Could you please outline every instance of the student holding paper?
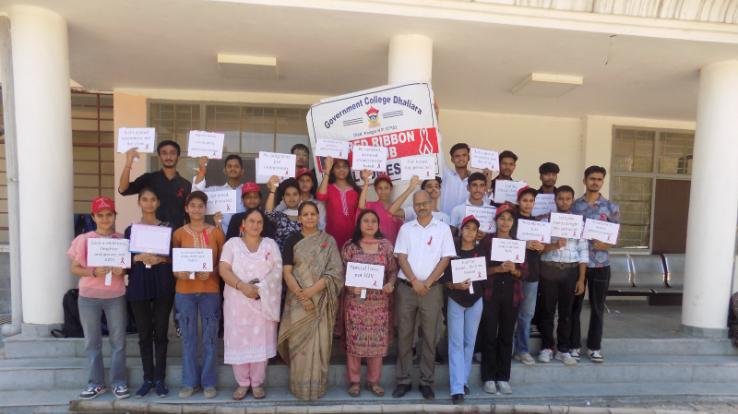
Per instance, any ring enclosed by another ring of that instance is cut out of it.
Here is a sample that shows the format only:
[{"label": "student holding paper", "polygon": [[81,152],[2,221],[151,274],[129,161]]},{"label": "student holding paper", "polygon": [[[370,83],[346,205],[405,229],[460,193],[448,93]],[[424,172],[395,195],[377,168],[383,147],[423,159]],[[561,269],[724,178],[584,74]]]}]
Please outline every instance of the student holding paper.
[{"label": "student holding paper", "polygon": [[419,182],[418,176],[413,176],[404,192],[393,202],[391,198],[393,187],[392,181],[388,175],[384,174],[378,175],[374,182],[374,188],[378,198],[378,201],[366,201],[369,185],[369,180],[373,172],[364,169],[361,173],[363,184],[362,191],[360,195],[358,208],[362,210],[367,209],[374,211],[379,219],[380,231],[390,242],[394,244],[400,227],[403,223],[402,219],[392,214],[391,211],[397,212],[401,209],[402,205],[414,190]]},{"label": "student holding paper", "polygon": [[[538,358],[540,362],[548,363],[553,357],[567,365],[576,365],[580,344],[571,342],[572,336],[579,336],[579,314],[585,290],[585,273],[589,255],[587,241],[580,238],[556,238],[545,247],[541,260],[541,312],[539,327],[542,334],[542,349]],[[564,185],[556,189],[557,212],[570,213],[574,197],[574,191],[570,186]],[[556,340],[554,340],[554,318],[558,309]],[[578,299],[578,311],[573,315],[574,303]],[[577,333],[572,332],[575,326]]]},{"label": "student holding paper", "polygon": [[[320,214],[319,223],[319,229],[324,231],[325,227],[326,219],[325,205],[314,197],[318,186],[313,170],[309,170],[306,168],[299,168],[296,172],[295,180],[297,180],[300,193],[300,203],[307,201],[312,201],[318,206]],[[278,203],[274,210],[284,212],[288,209],[283,199],[278,196],[277,199]],[[296,211],[292,214],[287,214],[293,216],[297,216]]]},{"label": "student holding paper", "polygon": [[325,160],[325,167],[322,180],[315,197],[326,204],[326,232],[331,235],[339,246],[343,246],[351,237],[355,222],[359,196],[361,190],[355,182],[351,173],[348,161],[340,159],[335,160],[329,156]]},{"label": "student holding paper", "polygon": [[333,237],[317,228],[319,210],[315,204],[309,201],[301,204],[298,210],[301,231],[294,233],[286,242],[283,254],[283,278],[288,289],[285,300],[278,336],[278,351],[281,357],[290,366],[290,391],[298,398],[304,400],[316,400],[326,394],[334,327],[339,304],[339,297],[344,281],[344,271],[340,253]]},{"label": "student holding paper", "polygon": [[469,155],[470,151],[468,144],[462,142],[452,146],[449,152],[454,169],[446,168],[443,169],[443,174],[444,190],[441,196],[439,209],[449,216],[451,216],[454,207],[465,202],[469,196],[467,179],[471,173],[468,167],[470,159]]},{"label": "student holding paper", "polygon": [[267,361],[276,355],[277,329],[280,316],[280,305],[282,289],[282,260],[280,251],[274,240],[264,237],[264,223],[268,220],[261,210],[253,208],[246,211],[242,221],[243,237],[231,239],[224,245],[220,260],[219,271],[225,283],[223,311],[224,315],[224,363],[232,365],[238,386],[231,397],[235,400],[243,400],[251,388],[255,400],[266,397],[263,385],[266,374]]},{"label": "student holding paper", "polygon": [[[469,393],[468,381],[471,371],[473,354],[483,306],[482,296],[485,282],[468,280],[454,284],[451,266],[447,266],[443,281],[448,291],[447,312],[448,346],[450,386],[450,392],[453,404],[461,404],[464,400],[464,395]],[[481,246],[476,243],[480,222],[471,214],[460,222],[459,238],[455,242],[456,251],[458,259],[464,259],[480,257],[484,258],[488,256]],[[489,266],[489,259],[484,260]]]},{"label": "student holding paper", "polygon": [[[241,187],[241,199],[245,210],[256,208],[261,209],[261,204],[262,198],[260,186],[254,182],[246,182]],[[241,223],[244,217],[244,212],[234,214],[228,227],[226,234],[226,241],[234,237],[242,237],[241,227]],[[274,239],[274,235],[276,231],[273,224],[268,220],[264,224],[264,232],[265,236]]]},{"label": "student holding paper", "polygon": [[[171,264],[168,256],[141,252],[132,254],[132,258],[126,295],[132,309],[138,332],[140,353],[144,374],[144,382],[136,393],[136,397],[145,397],[153,387],[159,397],[165,397],[169,392],[165,382],[169,319],[174,300],[174,282]],[[153,190],[145,188],[138,192],[138,202],[142,216],[138,224],[166,227],[171,233],[170,225],[157,219],[155,214],[160,202]],[[125,231],[125,237],[130,240],[133,226],[129,226]]]},{"label": "student holding paper", "polygon": [[[491,188],[492,192],[496,192],[496,185],[497,181],[504,180],[509,181],[513,181],[512,176],[515,170],[518,157],[515,153],[509,150],[503,150],[499,155],[499,161],[500,171],[498,176],[492,180],[491,184]],[[495,205],[499,205],[499,203],[492,203]]]},{"label": "student holding paper", "polygon": [[[265,212],[268,219],[275,228],[275,233],[274,238],[282,252],[286,241],[293,233],[300,231],[300,225],[298,219],[298,208],[301,202],[300,197],[300,190],[298,182],[292,178],[287,179],[279,184],[279,177],[273,176],[268,183],[269,192],[265,206]],[[274,209],[277,198],[284,202],[286,207],[285,211],[278,211]]]},{"label": "student holding paper", "polygon": [[[520,304],[514,338],[514,358],[527,365],[533,365],[535,361],[529,352],[529,344],[531,321],[535,313],[539,287],[540,267],[540,254],[545,245],[539,241],[526,241],[526,253],[525,262],[527,266],[527,276],[522,280],[523,299]],[[535,220],[532,213],[537,191],[527,186],[520,189],[517,196],[518,208],[516,215],[516,224],[520,219],[529,220]],[[518,230],[516,226],[514,233]]]},{"label": "student holding paper", "polygon": [[92,399],[106,392],[102,350],[101,318],[104,312],[107,320],[111,350],[110,382],[116,399],[128,398],[130,394],[127,385],[126,352],[126,338],[127,312],[124,279],[126,270],[118,267],[87,267],[87,241],[91,238],[123,238],[122,234],[115,232],[114,228],[116,213],[114,201],[107,197],[96,197],[91,204],[91,214],[97,230],[78,235],[72,242],[67,254],[71,261],[71,273],[79,277],[79,297],[78,301],[79,315],[85,338],[85,352],[87,356],[89,375],[88,384],[78,397],[82,399]]},{"label": "student holding paper", "polygon": [[[492,261],[488,269],[488,278],[483,294],[484,302],[482,321],[479,331],[482,335],[482,349],[481,376],[484,391],[491,394],[511,394],[512,390],[509,383],[511,368],[513,337],[518,307],[523,297],[521,282],[526,276],[526,266],[508,261],[502,262]],[[507,204],[503,204],[497,208],[495,216],[497,232],[490,234],[481,241],[485,252],[491,252],[492,238],[513,239],[512,231],[514,220],[513,207]]]},{"label": "student holding paper", "polygon": [[[223,172],[226,178],[226,183],[219,186],[213,186],[207,187],[205,177],[207,170],[208,160],[205,156],[200,158],[198,172],[193,181],[192,190],[206,191],[227,190],[239,190],[241,187],[241,181],[244,173],[243,166],[243,160],[238,154],[230,154],[225,158],[224,163]],[[222,229],[224,233],[227,231],[230,221],[234,214],[245,211],[243,204],[236,206],[236,211],[232,213],[223,213]]]},{"label": "student holding paper", "polygon": [[[179,322],[182,332],[183,348],[182,387],[179,393],[179,398],[188,398],[202,388],[205,398],[213,398],[217,395],[216,382],[217,339],[221,310],[220,278],[216,267],[212,272],[196,272],[194,279],[190,279],[190,272],[174,272],[176,283],[175,305],[177,309]],[[172,239],[173,248],[190,248],[211,249],[212,253],[213,263],[217,263],[223,246],[225,237],[220,227],[220,215],[216,214],[216,227],[205,222],[207,195],[200,191],[194,191],[187,197],[185,206],[188,222],[174,232]],[[202,365],[198,361],[198,341],[202,348]],[[202,335],[198,339],[198,321],[202,327]]]},{"label": "student holding paper", "polygon": [[393,246],[380,230],[381,221],[377,213],[371,210],[364,210],[359,214],[353,236],[342,248],[342,256],[344,263],[352,262],[384,266],[384,284],[381,289],[366,289],[365,299],[361,297],[362,288],[352,287],[345,287],[344,318],[347,359],[347,373],[349,384],[348,394],[358,398],[360,391],[361,358],[365,358],[367,366],[366,387],[376,396],[384,396],[384,390],[380,385],[383,358],[387,353],[393,326],[391,319],[391,297],[394,291],[398,267],[397,262],[393,254]]},{"label": "student holding paper", "polygon": [[[590,240],[589,245],[589,258],[586,278],[590,304],[590,320],[587,341],[587,345],[590,360],[594,362],[604,362],[604,358],[601,352],[601,341],[604,321],[605,303],[611,275],[608,250],[615,246],[596,240]],[[606,168],[594,165],[585,170],[583,179],[586,189],[586,193],[575,201],[572,210],[573,214],[581,214],[585,219],[593,219],[615,223],[619,223],[620,219],[619,206],[605,198],[600,192],[606,175]]]},{"label": "student holding paper", "polygon": [[487,176],[479,172],[470,174],[467,180],[467,188],[468,198],[461,204],[454,207],[452,211],[450,224],[454,233],[458,232],[462,220],[466,215],[466,206],[474,206],[481,207],[485,205],[485,197],[487,193]]}]

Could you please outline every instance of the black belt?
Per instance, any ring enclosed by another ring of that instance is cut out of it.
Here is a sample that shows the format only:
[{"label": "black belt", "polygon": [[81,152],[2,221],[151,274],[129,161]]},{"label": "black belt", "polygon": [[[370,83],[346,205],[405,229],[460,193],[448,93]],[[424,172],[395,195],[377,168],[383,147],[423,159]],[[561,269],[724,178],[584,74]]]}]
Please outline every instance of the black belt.
[{"label": "black belt", "polygon": [[545,265],[556,268],[561,269],[568,269],[576,267],[580,266],[578,265],[580,264],[576,262],[572,263],[568,263],[554,262],[543,261],[542,263]]}]

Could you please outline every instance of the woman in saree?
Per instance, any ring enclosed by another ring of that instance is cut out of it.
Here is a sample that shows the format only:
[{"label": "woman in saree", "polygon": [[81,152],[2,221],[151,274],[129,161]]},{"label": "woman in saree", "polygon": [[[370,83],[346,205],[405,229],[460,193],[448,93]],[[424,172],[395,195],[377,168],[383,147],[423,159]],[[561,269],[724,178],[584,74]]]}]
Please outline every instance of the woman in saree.
[{"label": "woman in saree", "polygon": [[298,398],[304,400],[315,400],[326,394],[329,367],[332,348],[332,337],[344,276],[341,256],[334,239],[328,233],[318,230],[319,210],[314,203],[307,201],[301,204],[298,210],[298,215],[302,228],[287,239],[283,254],[283,278],[288,289],[278,336],[278,352],[290,368],[290,390]]}]

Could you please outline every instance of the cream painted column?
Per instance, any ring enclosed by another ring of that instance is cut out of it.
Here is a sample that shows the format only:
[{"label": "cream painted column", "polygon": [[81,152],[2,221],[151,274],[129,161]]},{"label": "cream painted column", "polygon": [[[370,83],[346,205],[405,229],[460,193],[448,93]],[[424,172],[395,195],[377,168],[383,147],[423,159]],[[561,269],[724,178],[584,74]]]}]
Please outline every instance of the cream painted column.
[{"label": "cream painted column", "polygon": [[388,68],[388,84],[396,84],[406,82],[430,82],[432,77],[433,44],[433,40],[425,36],[416,34],[409,34],[405,35],[397,35],[392,38],[389,45]]},{"label": "cream painted column", "polygon": [[46,9],[25,5],[11,7],[9,11],[11,26],[12,58],[14,81],[20,212],[20,239],[23,324],[50,324],[63,322],[62,296],[76,281],[69,271],[69,261],[65,253],[73,236],[73,168],[71,126],[71,106],[67,23],[62,17]]},{"label": "cream painted column", "polygon": [[726,61],[708,65],[701,70],[699,88],[697,118],[689,211],[684,293],[682,309],[682,324],[685,329],[703,335],[725,335],[735,253],[735,236],[738,212],[738,129],[735,124],[738,113],[738,61]]}]

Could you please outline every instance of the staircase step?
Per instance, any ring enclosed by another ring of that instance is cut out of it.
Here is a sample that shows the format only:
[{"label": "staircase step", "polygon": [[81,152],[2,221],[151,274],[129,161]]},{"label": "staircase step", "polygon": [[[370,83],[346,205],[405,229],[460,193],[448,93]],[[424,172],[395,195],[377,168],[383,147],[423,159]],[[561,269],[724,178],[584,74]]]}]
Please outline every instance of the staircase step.
[{"label": "staircase step", "polygon": [[[673,338],[604,338],[602,346],[607,355],[629,355],[633,354],[656,355],[667,353],[677,355],[731,355],[738,356],[738,352],[729,339],[713,339],[686,337],[675,337]],[[21,334],[4,339],[5,357],[9,359],[20,358],[45,357],[81,357],[85,355],[83,338],[50,338],[26,337]],[[169,338],[168,356],[178,357],[182,355],[182,342],[180,338],[174,336]],[[137,335],[127,335],[127,356],[140,356]],[[535,354],[540,350],[541,342],[539,338],[531,338],[531,353]],[[103,346],[103,355],[110,356],[109,342],[104,337]],[[222,353],[222,339],[219,344]]]},{"label": "staircase step", "polygon": [[[516,385],[547,384],[565,384],[573,380],[594,384],[638,382],[701,382],[712,383],[729,382],[738,383],[738,359],[730,356],[632,355],[606,355],[607,361],[602,364],[596,364],[584,359],[576,367],[568,367],[557,361],[529,366],[514,362],[512,368],[511,384]],[[87,364],[85,358],[33,358],[0,360],[0,390],[51,390],[63,388],[82,388],[87,382]],[[289,370],[287,366],[275,363],[268,366],[267,386],[287,388],[289,380]],[[329,371],[329,386],[333,388],[346,387],[345,364],[332,364]],[[167,368],[167,381],[173,389],[181,383],[181,359],[170,358]],[[143,375],[141,363],[137,358],[129,358],[127,362],[130,384],[133,389],[140,385]],[[223,387],[232,387],[234,382],[231,366],[221,364],[217,368],[218,386]],[[436,365],[435,384],[443,390],[448,386],[448,365]],[[385,384],[394,384],[395,365],[389,361],[384,365],[382,375]],[[480,388],[479,364],[473,364],[469,386]],[[109,367],[109,361],[106,357],[105,366]]]}]

